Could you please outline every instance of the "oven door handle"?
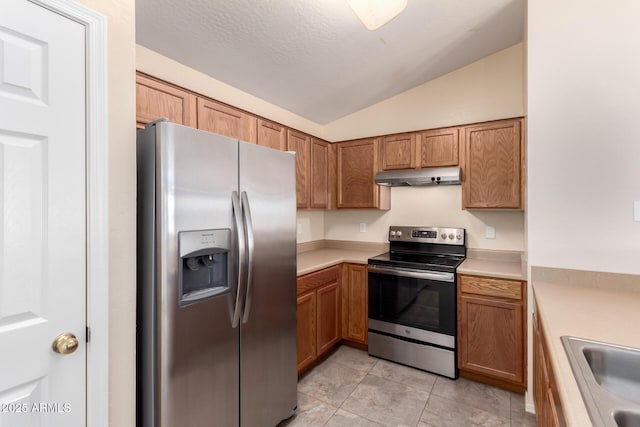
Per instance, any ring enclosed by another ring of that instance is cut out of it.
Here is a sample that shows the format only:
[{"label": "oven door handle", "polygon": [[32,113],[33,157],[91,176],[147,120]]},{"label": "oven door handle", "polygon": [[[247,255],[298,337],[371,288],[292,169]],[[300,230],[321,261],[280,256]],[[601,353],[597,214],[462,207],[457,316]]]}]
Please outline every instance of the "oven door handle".
[{"label": "oven door handle", "polygon": [[453,273],[439,272],[427,272],[418,270],[399,268],[386,268],[368,265],[368,272],[373,273],[377,273],[405,277],[439,281],[450,282],[454,282],[455,277]]}]

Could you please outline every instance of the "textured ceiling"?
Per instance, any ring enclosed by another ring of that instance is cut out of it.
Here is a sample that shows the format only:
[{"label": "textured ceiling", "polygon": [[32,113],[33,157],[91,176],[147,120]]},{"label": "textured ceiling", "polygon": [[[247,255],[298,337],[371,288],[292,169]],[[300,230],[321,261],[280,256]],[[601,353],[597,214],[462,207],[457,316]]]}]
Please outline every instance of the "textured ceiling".
[{"label": "textured ceiling", "polygon": [[524,21],[525,0],[409,0],[407,8],[400,15],[378,30],[369,32],[358,19],[345,0],[136,0],[136,21],[137,43],[233,86],[316,122],[325,124],[454,70],[521,41]]}]

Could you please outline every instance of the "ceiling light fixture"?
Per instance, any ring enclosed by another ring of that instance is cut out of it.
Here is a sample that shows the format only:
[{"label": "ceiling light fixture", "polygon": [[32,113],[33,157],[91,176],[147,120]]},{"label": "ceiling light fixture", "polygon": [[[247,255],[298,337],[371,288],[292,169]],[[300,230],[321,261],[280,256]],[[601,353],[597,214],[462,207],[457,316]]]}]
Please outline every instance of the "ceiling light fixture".
[{"label": "ceiling light fixture", "polygon": [[381,27],[390,21],[399,14],[406,8],[408,0],[346,0],[347,2],[368,30],[375,30]]}]

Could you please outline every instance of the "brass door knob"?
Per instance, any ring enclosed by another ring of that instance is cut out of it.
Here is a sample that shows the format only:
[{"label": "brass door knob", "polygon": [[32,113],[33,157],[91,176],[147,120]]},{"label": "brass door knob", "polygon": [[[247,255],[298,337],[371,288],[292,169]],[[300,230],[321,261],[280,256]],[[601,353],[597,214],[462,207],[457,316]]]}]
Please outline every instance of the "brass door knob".
[{"label": "brass door knob", "polygon": [[70,354],[74,352],[78,347],[79,343],[75,335],[71,333],[64,333],[57,336],[54,340],[52,344],[52,348],[54,352],[64,355]]}]

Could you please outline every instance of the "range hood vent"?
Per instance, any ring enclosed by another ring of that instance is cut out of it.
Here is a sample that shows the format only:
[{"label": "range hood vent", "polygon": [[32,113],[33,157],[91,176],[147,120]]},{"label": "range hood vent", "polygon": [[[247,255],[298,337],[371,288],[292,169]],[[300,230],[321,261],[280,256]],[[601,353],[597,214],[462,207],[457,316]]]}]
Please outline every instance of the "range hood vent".
[{"label": "range hood vent", "polygon": [[432,168],[408,170],[388,171],[378,172],[375,177],[375,183],[379,185],[388,186],[416,186],[439,185],[461,185],[461,169],[458,167],[445,167],[443,168]]}]

